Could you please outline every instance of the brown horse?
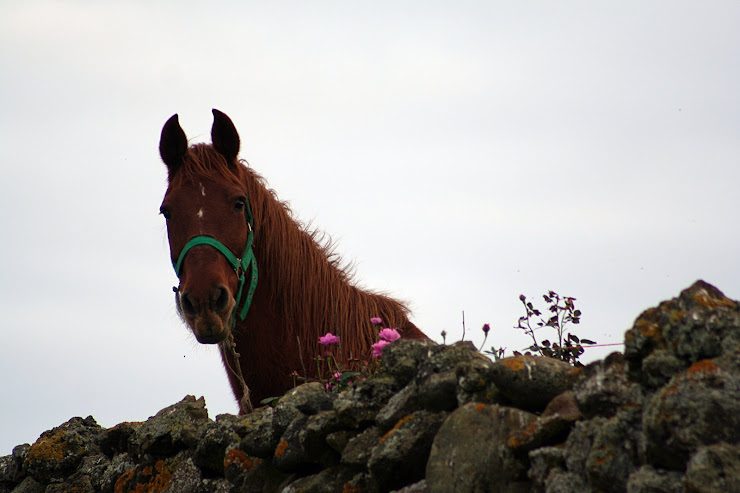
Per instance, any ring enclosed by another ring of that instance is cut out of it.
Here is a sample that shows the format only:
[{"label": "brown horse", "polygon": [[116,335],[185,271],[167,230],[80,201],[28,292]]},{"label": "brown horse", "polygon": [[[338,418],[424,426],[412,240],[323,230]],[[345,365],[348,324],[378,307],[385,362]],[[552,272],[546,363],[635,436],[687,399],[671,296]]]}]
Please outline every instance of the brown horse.
[{"label": "brown horse", "polygon": [[[175,114],[164,124],[160,142],[160,154],[168,169],[168,187],[160,210],[166,219],[172,261],[180,280],[179,287],[175,288],[178,311],[199,342],[207,344],[220,343],[220,351],[233,391],[243,413],[249,410],[249,398],[256,403],[265,398],[281,395],[293,385],[293,375],[316,377],[314,358],[322,353],[318,341],[323,334],[330,331],[340,337],[340,359],[369,359],[372,344],[377,341],[378,330],[370,321],[370,317],[381,317],[385,326],[397,328],[404,338],[426,337],[407,317],[408,309],[399,301],[357,287],[328,244],[314,231],[308,231],[292,217],[290,209],[265,184],[264,179],[237,157],[241,141],[232,122],[225,114],[213,109],[212,145],[198,144],[190,146]],[[226,344],[233,340],[236,352]],[[242,373],[246,386],[239,380]]]}]

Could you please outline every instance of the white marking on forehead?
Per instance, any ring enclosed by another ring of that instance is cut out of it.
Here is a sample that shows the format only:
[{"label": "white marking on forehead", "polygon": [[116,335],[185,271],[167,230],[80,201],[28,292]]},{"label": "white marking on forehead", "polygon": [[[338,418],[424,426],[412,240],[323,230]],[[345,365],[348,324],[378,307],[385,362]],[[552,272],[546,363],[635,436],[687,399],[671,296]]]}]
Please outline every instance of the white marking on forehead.
[{"label": "white marking on forehead", "polygon": [[197,217],[200,219],[204,218],[203,217],[203,208],[200,208],[198,212],[197,213]]},{"label": "white marking on forehead", "polygon": [[205,187],[201,184],[203,183],[199,183],[202,196],[206,197]]}]

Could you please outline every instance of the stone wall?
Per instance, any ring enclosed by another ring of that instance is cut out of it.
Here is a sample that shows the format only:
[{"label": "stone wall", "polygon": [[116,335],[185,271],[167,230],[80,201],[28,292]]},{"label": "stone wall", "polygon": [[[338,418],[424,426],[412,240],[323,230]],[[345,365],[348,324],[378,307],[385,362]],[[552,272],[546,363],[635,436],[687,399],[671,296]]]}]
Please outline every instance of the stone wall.
[{"label": "stone wall", "polygon": [[20,445],[0,461],[0,492],[122,492],[155,491],[178,492],[536,492],[721,492],[740,491],[740,306],[712,286],[699,281],[676,297],[642,313],[625,336],[625,351],[580,369],[556,360],[523,355],[492,362],[466,341],[444,347],[428,341],[399,340],[383,349],[383,376],[362,381],[340,393],[327,393],[320,383],[307,383],[287,393],[274,408],[264,407],[247,416],[221,415],[209,420],[204,400],[189,396],[142,423],[123,423],[106,430],[91,418],[75,418],[43,434],[33,445]]}]

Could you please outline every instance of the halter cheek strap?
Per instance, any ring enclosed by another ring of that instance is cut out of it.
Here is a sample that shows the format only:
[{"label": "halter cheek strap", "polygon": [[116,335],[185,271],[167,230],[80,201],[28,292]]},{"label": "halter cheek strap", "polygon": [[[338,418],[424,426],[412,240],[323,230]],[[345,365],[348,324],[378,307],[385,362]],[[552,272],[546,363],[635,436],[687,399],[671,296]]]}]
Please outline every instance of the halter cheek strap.
[{"label": "halter cheek strap", "polygon": [[[177,276],[181,276],[183,261],[189,250],[198,245],[208,245],[219,251],[227,260],[238,277],[239,286],[235,299],[234,313],[238,314],[240,320],[244,320],[250,307],[257,284],[258,278],[258,272],[256,260],[253,249],[253,240],[254,236],[253,225],[253,216],[248,200],[245,204],[245,216],[247,223],[248,231],[246,246],[241,258],[237,258],[225,245],[218,240],[210,236],[202,235],[191,238],[183,248],[176,262],[172,263]],[[251,279],[245,294],[246,274],[251,266]],[[239,307],[244,295],[244,302],[240,310]],[[233,325],[237,320],[233,318]]]}]

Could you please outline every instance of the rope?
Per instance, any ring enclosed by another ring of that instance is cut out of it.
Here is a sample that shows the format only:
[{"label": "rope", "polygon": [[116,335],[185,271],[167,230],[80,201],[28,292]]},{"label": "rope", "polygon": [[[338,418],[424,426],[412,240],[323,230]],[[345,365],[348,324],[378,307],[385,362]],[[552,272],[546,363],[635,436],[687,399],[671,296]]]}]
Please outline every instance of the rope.
[{"label": "rope", "polygon": [[224,359],[228,368],[231,372],[238,380],[242,387],[242,397],[239,402],[240,414],[250,414],[253,410],[253,406],[250,399],[250,391],[244,379],[239,360],[240,356],[236,349],[233,336],[233,332],[229,330],[229,335],[222,343],[224,352],[230,352],[234,360],[236,369],[232,368],[227,358]]}]

